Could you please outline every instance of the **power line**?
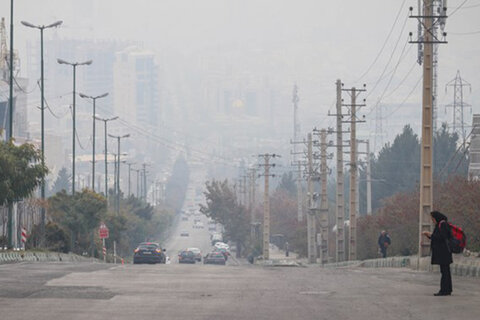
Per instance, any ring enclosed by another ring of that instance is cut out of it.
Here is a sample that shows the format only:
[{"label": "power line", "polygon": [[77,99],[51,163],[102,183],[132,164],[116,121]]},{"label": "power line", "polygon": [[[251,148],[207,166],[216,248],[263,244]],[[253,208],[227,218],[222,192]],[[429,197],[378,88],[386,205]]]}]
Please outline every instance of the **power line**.
[{"label": "power line", "polygon": [[391,116],[403,106],[417,88],[421,81],[423,77],[423,76],[424,75],[420,76],[415,85],[407,96],[401,103],[401,104],[394,109],[390,114],[385,117],[385,118],[389,118]]},{"label": "power line", "polygon": [[381,48],[374,60],[364,73],[355,81],[354,82],[356,83],[363,79],[368,73],[372,68],[375,65],[386,46],[388,42],[397,23],[406,1],[404,0],[401,5],[395,19],[393,24]]},{"label": "power line", "polygon": [[367,94],[366,99],[371,95],[376,88],[380,82],[387,69],[391,62],[393,58],[404,31],[405,27],[409,17],[407,15],[404,22],[398,38],[396,42],[393,50],[386,65],[385,66],[379,78],[371,90],[369,94]]},{"label": "power line", "polygon": [[453,11],[451,11],[453,12],[449,14],[449,17],[451,17],[459,10],[468,2],[468,0],[464,0],[464,2],[463,2]]}]

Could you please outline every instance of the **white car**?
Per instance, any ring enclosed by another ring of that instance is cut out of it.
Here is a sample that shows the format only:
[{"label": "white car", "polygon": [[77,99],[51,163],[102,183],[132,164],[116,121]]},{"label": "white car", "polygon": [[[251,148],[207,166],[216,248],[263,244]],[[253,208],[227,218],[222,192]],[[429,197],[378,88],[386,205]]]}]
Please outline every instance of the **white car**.
[{"label": "white car", "polygon": [[227,250],[228,252],[229,248],[229,245],[225,243],[221,242],[216,242],[214,246],[217,248],[222,248]]}]

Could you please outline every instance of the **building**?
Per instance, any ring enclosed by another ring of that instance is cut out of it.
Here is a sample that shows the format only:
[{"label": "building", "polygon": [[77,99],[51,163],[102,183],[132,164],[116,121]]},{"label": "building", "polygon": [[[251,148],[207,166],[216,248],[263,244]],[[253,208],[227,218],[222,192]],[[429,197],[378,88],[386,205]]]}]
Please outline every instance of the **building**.
[{"label": "building", "polygon": [[113,76],[114,78],[114,98],[115,114],[122,118],[142,126],[158,127],[161,112],[159,102],[158,67],[155,61],[155,56],[153,52],[141,49],[135,46],[133,46],[116,53]]},{"label": "building", "polygon": [[470,143],[470,160],[468,173],[470,178],[474,180],[480,180],[480,114],[474,114],[473,116],[472,131],[472,135]]}]

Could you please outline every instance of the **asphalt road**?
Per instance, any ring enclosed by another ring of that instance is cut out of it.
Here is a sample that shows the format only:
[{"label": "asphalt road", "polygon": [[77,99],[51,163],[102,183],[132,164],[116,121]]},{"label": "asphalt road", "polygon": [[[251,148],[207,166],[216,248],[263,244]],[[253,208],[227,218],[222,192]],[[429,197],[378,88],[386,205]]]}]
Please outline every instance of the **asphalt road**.
[{"label": "asphalt road", "polygon": [[0,311],[1,319],[154,319],[370,319],[460,319],[477,320],[480,313],[480,280],[468,278],[454,278],[454,295],[449,297],[435,297],[431,294],[438,290],[439,275],[400,269],[322,269],[318,267],[298,268],[268,268],[245,265],[236,266],[190,265],[136,265],[112,266],[102,264],[34,263],[33,264],[0,265]]}]

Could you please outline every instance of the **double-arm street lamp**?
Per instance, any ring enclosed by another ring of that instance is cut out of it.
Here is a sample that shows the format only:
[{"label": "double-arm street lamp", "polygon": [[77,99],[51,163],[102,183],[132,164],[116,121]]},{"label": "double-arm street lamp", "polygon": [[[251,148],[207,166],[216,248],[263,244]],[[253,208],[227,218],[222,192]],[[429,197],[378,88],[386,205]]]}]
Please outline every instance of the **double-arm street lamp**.
[{"label": "double-arm street lamp", "polygon": [[105,166],[105,197],[108,198],[108,162],[107,164],[108,159],[107,136],[107,122],[115,120],[119,117],[117,116],[110,118],[101,118],[94,116],[95,119],[104,122],[104,143],[105,147],[104,151],[105,159],[104,158]]},{"label": "double-arm street lamp", "polygon": [[[24,26],[40,30],[40,41],[41,49],[40,47],[41,57],[41,76],[40,80],[41,94],[41,160],[42,166],[45,166],[45,150],[44,127],[44,68],[44,56],[43,39],[44,29],[52,28],[60,26],[62,23],[62,21],[57,21],[49,25],[35,25],[31,23],[24,21],[20,21]],[[42,246],[44,242],[45,230],[45,209],[42,205],[41,212],[41,220],[40,224],[41,234],[41,240]],[[42,177],[41,186],[41,195],[42,203],[45,199],[45,179],[46,178]]]},{"label": "double-arm street lamp", "polygon": [[108,92],[101,95],[95,96],[91,96],[80,93],[79,92],[80,97],[87,99],[91,99],[93,102],[93,113],[92,117],[93,121],[93,128],[92,149],[92,190],[95,191],[95,150],[96,130],[95,119],[96,111],[96,100],[108,96]]},{"label": "double-arm street lamp", "polygon": [[90,60],[83,62],[78,62],[72,63],[61,59],[57,59],[58,64],[64,64],[69,65],[73,67],[73,94],[72,117],[73,124],[72,145],[72,195],[76,194],[75,193],[75,155],[76,125],[76,66],[89,65],[93,62]]}]

